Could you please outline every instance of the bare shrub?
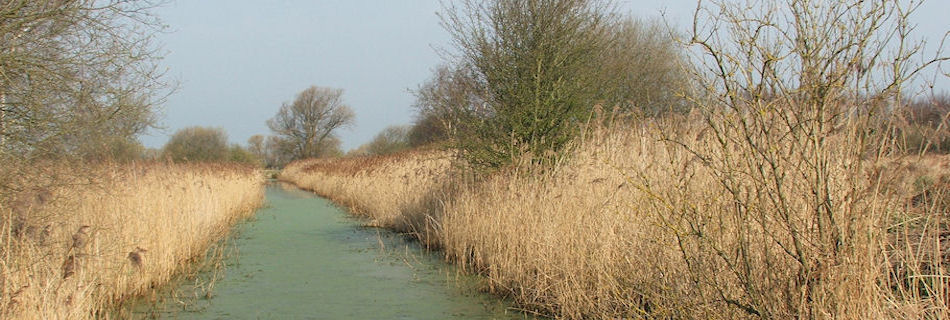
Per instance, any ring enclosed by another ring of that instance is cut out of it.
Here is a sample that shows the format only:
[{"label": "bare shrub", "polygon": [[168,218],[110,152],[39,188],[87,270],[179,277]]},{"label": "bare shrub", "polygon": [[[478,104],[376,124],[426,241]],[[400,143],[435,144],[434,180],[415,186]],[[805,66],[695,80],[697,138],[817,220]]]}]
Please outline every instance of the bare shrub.
[{"label": "bare shrub", "polygon": [[765,317],[881,317],[888,314],[881,297],[896,293],[898,303],[936,303],[933,297],[906,296],[888,289],[887,270],[882,268],[888,234],[882,226],[895,210],[893,199],[878,192],[882,183],[867,174],[882,150],[868,129],[881,107],[903,101],[902,89],[914,75],[943,57],[916,63],[921,47],[910,38],[909,16],[919,3],[899,1],[834,1],[818,3],[799,1],[742,5],[716,0],[706,6],[698,6],[690,44],[698,64],[695,81],[709,92],[694,98],[706,121],[705,134],[712,137],[695,142],[668,139],[695,155],[719,183],[726,205],[683,200],[682,207],[673,205],[665,214],[681,222],[670,225],[681,233],[683,263],[693,267],[692,277],[714,297],[750,315]]}]

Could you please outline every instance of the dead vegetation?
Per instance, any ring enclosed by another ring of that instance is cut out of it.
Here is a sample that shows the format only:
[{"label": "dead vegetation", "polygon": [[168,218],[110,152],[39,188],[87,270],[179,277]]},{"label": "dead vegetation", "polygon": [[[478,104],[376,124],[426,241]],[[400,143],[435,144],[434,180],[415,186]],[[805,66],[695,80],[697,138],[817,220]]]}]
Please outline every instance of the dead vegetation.
[{"label": "dead vegetation", "polygon": [[[88,166],[82,170],[95,176],[58,175],[51,181],[29,181],[28,176],[43,178],[50,175],[30,175],[7,185],[21,187],[4,193],[0,208],[0,318],[75,319],[107,317],[110,310],[129,298],[145,294],[169,281],[175,274],[188,268],[204,256],[208,247],[225,235],[234,223],[252,213],[263,202],[262,173],[248,167],[221,165],[130,164],[121,166],[105,165]],[[24,174],[32,171],[70,171],[70,167],[45,166],[17,171]]]},{"label": "dead vegetation", "polygon": [[[828,137],[841,143],[830,144],[821,154],[829,160],[829,200],[839,225],[834,232],[821,233],[810,186],[803,177],[785,174],[782,208],[776,207],[767,188],[749,176],[760,168],[736,150],[727,163],[735,172],[729,185],[699,152],[723,152],[705,128],[700,115],[645,121],[619,129],[598,128],[579,142],[570,160],[553,170],[514,169],[475,181],[457,173],[445,152],[411,152],[387,157],[304,161],[291,164],[280,177],[328,197],[371,219],[371,224],[413,232],[431,246],[442,248],[448,258],[488,277],[490,291],[511,297],[527,309],[562,318],[672,317],[677,318],[782,318],[812,316],[818,318],[941,318],[947,316],[946,284],[946,180],[950,170],[950,159],[940,156],[863,159],[850,156],[846,133]],[[789,152],[789,157],[802,157],[808,153]]]}]

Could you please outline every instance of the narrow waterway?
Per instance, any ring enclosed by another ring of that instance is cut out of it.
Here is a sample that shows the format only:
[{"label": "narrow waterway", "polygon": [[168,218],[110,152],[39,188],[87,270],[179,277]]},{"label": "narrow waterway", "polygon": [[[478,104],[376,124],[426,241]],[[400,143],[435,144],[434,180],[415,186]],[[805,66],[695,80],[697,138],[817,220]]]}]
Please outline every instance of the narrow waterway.
[{"label": "narrow waterway", "polygon": [[453,267],[441,261],[436,253],[426,252],[400,236],[384,230],[360,227],[359,223],[326,200],[287,185],[273,184],[267,187],[267,206],[258,212],[255,219],[240,226],[238,235],[229,245],[237,254],[226,259],[225,274],[216,280],[211,294],[191,299],[182,299],[195,293],[195,287],[207,286],[198,281],[181,281],[178,289],[172,290],[150,307],[135,308],[138,316],[183,319],[522,319],[525,315],[509,309],[506,303],[475,290],[474,279],[460,274]]}]

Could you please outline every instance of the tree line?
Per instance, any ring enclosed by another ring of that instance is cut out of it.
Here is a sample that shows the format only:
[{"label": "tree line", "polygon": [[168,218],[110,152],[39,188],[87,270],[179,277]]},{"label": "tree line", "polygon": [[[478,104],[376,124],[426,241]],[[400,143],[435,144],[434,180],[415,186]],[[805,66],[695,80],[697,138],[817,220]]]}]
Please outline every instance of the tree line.
[{"label": "tree line", "polygon": [[[703,45],[676,32],[659,20],[644,20],[620,13],[612,0],[468,0],[446,3],[439,15],[452,40],[442,62],[414,92],[416,116],[411,124],[386,128],[371,141],[346,153],[340,147],[339,129],[354,125],[354,114],[344,100],[341,89],[314,86],[303,90],[266,122],[273,135],[252,136],[245,146],[227,144],[225,132],[215,128],[188,128],[175,134],[163,150],[146,150],[136,137],[157,123],[157,108],[175,88],[164,79],[157,63],[160,56],[153,37],[165,28],[151,12],[159,3],[152,1],[40,1],[10,1],[0,4],[2,38],[0,42],[0,158],[6,162],[31,163],[32,159],[55,158],[88,161],[166,158],[176,161],[239,160],[277,167],[299,158],[393,153],[408,148],[433,145],[456,149],[464,160],[475,168],[492,169],[525,158],[538,163],[553,163],[564,154],[573,139],[594,121],[597,109],[613,118],[650,117],[689,111],[705,93],[723,84],[697,82],[696,74],[703,73],[702,57],[688,57],[688,49]],[[901,131],[908,147],[941,152],[948,149],[943,130],[947,121],[946,98],[908,99]]]},{"label": "tree line", "polygon": [[[904,90],[919,72],[945,60],[939,49],[935,57],[923,57],[923,43],[910,38],[913,27],[907,20],[921,2],[885,1],[873,4],[841,0],[810,8],[806,2],[781,2],[763,6],[773,8],[760,13],[742,12],[737,5],[718,1],[698,4],[693,29],[678,33],[660,21],[639,19],[618,12],[615,2],[604,0],[466,0],[447,4],[440,14],[443,26],[454,39],[444,61],[416,91],[416,120],[393,146],[441,145],[452,148],[473,168],[490,170],[523,160],[536,163],[555,163],[569,150],[570,142],[598,119],[609,119],[624,126],[624,119],[640,119],[707,109],[717,99],[730,99],[717,107],[740,104],[744,101],[776,102],[784,99],[796,106],[805,107],[829,102],[790,99],[788,95],[831,99],[831,92],[847,92],[851,100],[839,103],[854,106],[847,111],[875,113],[875,130],[897,136],[902,152],[948,152],[949,139],[945,133],[950,121],[947,95]],[[788,26],[791,31],[771,33],[781,14],[816,20],[824,16],[864,17],[850,20],[855,30],[830,32],[825,25],[843,25],[832,19],[823,24],[804,19]],[[884,38],[879,24],[900,19],[890,37]],[[741,19],[763,22],[760,30],[747,30]],[[369,145],[391,141],[384,131]],[[804,67],[786,62],[795,56]],[[835,50],[812,46],[825,43]]]},{"label": "tree line", "polygon": [[538,163],[553,163],[565,153],[570,141],[589,125],[595,110],[613,114],[653,116],[686,110],[687,77],[683,52],[673,40],[673,31],[657,20],[642,20],[618,13],[615,4],[609,1],[587,0],[541,0],[527,1],[505,0],[467,0],[446,7],[441,14],[442,23],[453,39],[451,55],[416,92],[418,113],[411,136],[415,144],[440,142],[459,150],[461,157],[474,168],[493,169],[523,159]]},{"label": "tree line", "polygon": [[[595,108],[617,113],[653,116],[686,110],[687,77],[683,53],[674,42],[670,29],[657,20],[643,20],[619,14],[612,2],[592,0],[539,0],[527,1],[505,0],[468,0],[446,5],[441,15],[443,27],[452,35],[453,42],[446,60],[434,70],[430,78],[414,90],[416,117],[412,125],[399,125],[386,128],[371,141],[346,154],[352,156],[392,153],[409,148],[431,145],[457,149],[466,162],[478,168],[496,168],[512,162],[515,158],[527,156],[537,162],[551,162],[564,152],[568,143],[590,119]],[[284,139],[301,140],[300,136],[289,135],[271,125],[272,130]],[[271,148],[277,150],[276,140]]]}]

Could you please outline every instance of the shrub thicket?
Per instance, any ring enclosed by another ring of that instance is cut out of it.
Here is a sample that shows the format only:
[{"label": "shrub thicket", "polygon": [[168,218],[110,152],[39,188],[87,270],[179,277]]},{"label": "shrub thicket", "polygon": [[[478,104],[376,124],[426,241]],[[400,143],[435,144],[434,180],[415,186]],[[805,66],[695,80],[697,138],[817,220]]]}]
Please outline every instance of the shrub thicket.
[{"label": "shrub thicket", "polygon": [[896,125],[894,131],[899,145],[907,153],[932,153],[943,154],[950,153],[950,95],[936,95],[931,97],[922,97],[909,102],[904,108],[897,113]]},{"label": "shrub thicket", "polygon": [[178,130],[170,139],[163,148],[164,156],[177,162],[188,161],[204,162],[213,161],[224,161],[228,159],[229,155],[229,148],[226,134],[222,128],[209,128],[196,126]]},{"label": "shrub thicket", "polygon": [[455,45],[461,56],[458,64],[471,78],[478,102],[466,110],[460,123],[466,125],[456,137],[461,156],[475,167],[497,168],[524,154],[539,162],[552,162],[578,131],[578,124],[583,123],[591,107],[597,102],[601,76],[598,57],[609,48],[608,36],[613,19],[606,4],[598,1],[556,0],[522,1],[512,0],[478,1],[464,1],[462,9],[450,8],[443,17],[445,26],[455,38]]},{"label": "shrub thicket", "polygon": [[448,138],[468,164],[481,169],[497,168],[524,158],[532,162],[551,164],[563,154],[568,143],[580,133],[598,104],[604,109],[639,113],[653,116],[670,111],[684,111],[686,105],[681,95],[686,89],[686,75],[683,71],[682,55],[664,26],[658,22],[645,22],[619,16],[609,1],[585,0],[540,0],[534,1],[494,0],[490,1],[470,0],[457,7],[449,7],[443,16],[443,23],[454,37],[455,50],[460,54],[453,60],[435,70],[433,77],[416,91],[418,115],[413,137],[418,141],[430,141]]}]

